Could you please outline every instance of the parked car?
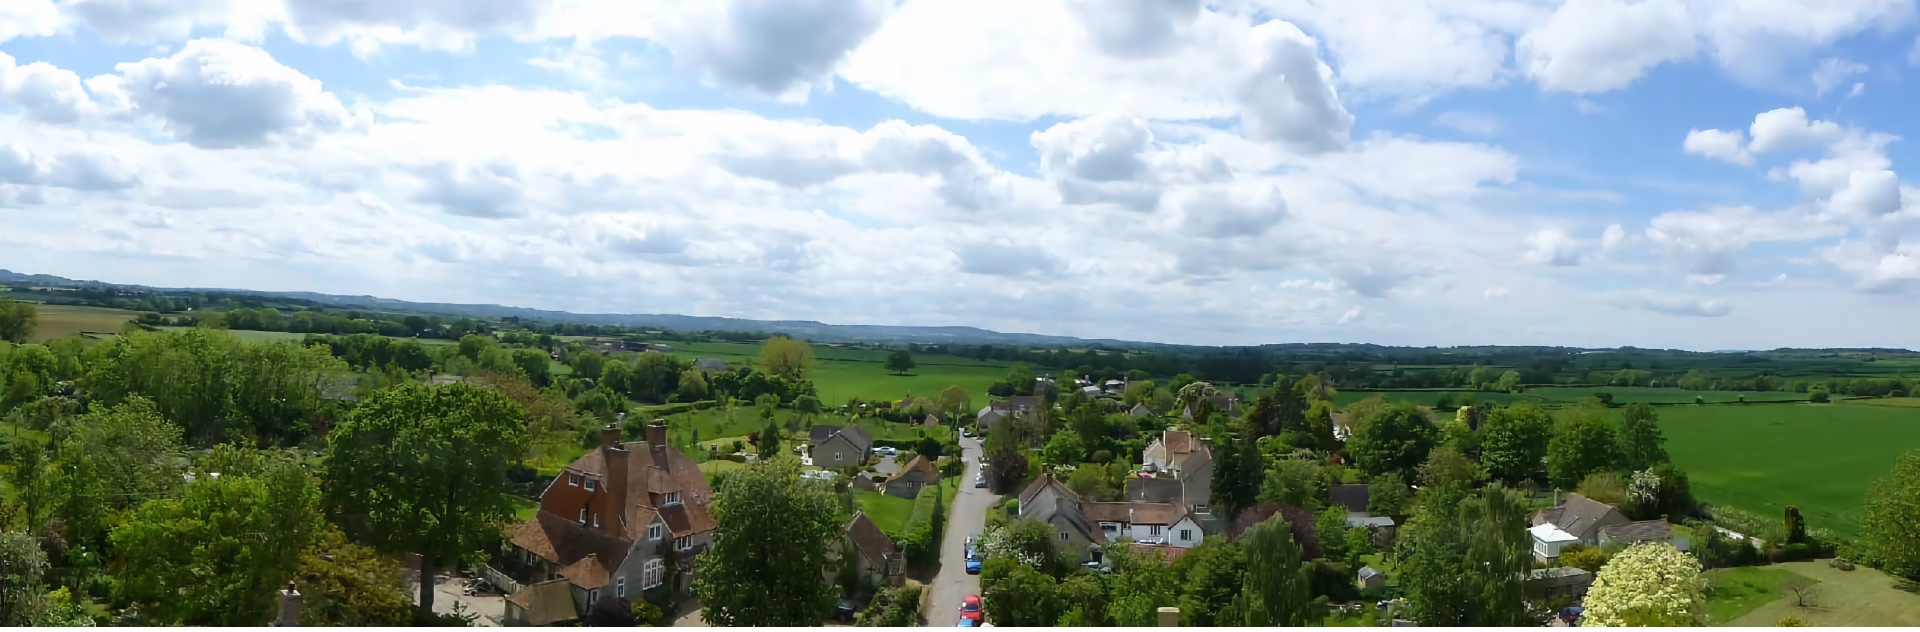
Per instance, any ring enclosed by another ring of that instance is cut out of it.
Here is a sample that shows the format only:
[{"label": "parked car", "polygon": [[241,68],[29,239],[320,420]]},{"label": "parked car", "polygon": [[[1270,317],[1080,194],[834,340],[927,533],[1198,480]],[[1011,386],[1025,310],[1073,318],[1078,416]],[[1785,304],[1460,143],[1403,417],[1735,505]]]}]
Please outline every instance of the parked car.
[{"label": "parked car", "polygon": [[957,627],[968,628],[976,627],[974,620],[965,618],[964,617],[959,619]]},{"label": "parked car", "polygon": [[1585,609],[1580,606],[1571,606],[1563,609],[1561,613],[1561,618],[1566,622],[1568,626],[1575,626]]},{"label": "parked car", "polygon": [[976,475],[975,484],[975,488],[986,488],[987,486],[986,480],[983,472]]},{"label": "parked car", "polygon": [[892,447],[880,447],[874,449],[874,453],[886,456],[896,456],[898,453],[897,449]]},{"label": "parked car", "polygon": [[960,608],[960,615],[962,619],[969,619],[975,622],[979,622],[983,616],[982,605],[979,595],[970,595],[965,598]]},{"label": "parked car", "polygon": [[983,560],[979,557],[970,551],[965,563],[965,569],[967,574],[976,575],[980,574],[983,564]]}]

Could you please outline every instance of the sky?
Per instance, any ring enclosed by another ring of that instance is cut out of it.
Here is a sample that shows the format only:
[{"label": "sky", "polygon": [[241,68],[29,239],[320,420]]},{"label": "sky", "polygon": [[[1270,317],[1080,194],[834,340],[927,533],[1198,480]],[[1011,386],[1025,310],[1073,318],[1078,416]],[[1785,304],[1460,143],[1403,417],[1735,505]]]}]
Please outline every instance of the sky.
[{"label": "sky", "polygon": [[659,313],[889,325],[968,325],[1003,331],[1194,344],[1349,342],[1426,346],[1501,344],[1729,349],[1860,346],[1920,348],[1920,192],[1899,170],[1920,158],[1920,11],[1908,0],[1093,0],[0,0],[0,268],[120,283],[318,292],[592,312]]}]

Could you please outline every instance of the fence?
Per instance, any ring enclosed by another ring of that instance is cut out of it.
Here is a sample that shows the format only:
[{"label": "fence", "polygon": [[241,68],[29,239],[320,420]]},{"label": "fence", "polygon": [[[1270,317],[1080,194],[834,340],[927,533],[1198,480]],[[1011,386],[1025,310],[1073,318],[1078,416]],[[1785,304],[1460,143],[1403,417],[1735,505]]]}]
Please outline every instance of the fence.
[{"label": "fence", "polygon": [[482,576],[496,587],[501,593],[510,595],[521,589],[521,585],[502,572],[490,566],[482,566]]}]

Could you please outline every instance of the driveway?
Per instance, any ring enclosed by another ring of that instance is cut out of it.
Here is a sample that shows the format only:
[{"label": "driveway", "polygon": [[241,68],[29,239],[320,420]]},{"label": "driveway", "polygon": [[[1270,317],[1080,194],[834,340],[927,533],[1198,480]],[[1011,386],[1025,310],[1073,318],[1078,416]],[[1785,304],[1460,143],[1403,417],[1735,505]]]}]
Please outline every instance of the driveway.
[{"label": "driveway", "polygon": [[931,585],[932,594],[926,615],[929,627],[952,627],[957,623],[960,604],[966,596],[978,594],[980,589],[979,576],[967,574],[965,570],[965,540],[967,536],[982,530],[988,510],[1000,502],[1001,496],[992,494],[986,489],[973,487],[974,477],[980,472],[982,451],[977,439],[962,437],[960,443],[968,466],[958,481],[961,486],[949,510],[949,520],[941,550],[941,569]]},{"label": "driveway", "polygon": [[[464,605],[464,612],[478,616],[472,623],[473,626],[501,626],[504,618],[504,595],[493,592],[470,596],[463,593],[470,578],[440,576],[435,576],[434,612],[445,615],[455,613],[456,604]],[[418,587],[410,587],[408,591],[414,603],[418,604]]]},{"label": "driveway", "polygon": [[878,461],[875,465],[875,472],[889,477],[889,478],[899,473],[901,465],[895,456],[877,455]]}]

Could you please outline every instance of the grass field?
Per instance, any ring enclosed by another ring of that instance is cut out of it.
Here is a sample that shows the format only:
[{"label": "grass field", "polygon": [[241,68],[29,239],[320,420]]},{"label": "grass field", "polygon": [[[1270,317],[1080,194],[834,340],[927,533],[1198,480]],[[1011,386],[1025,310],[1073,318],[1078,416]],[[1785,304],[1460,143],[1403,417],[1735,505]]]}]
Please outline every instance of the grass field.
[{"label": "grass field", "polygon": [[1823,560],[1779,564],[1768,567],[1789,571],[1816,581],[1813,607],[1799,607],[1790,594],[1759,606],[1744,616],[1730,621],[1727,625],[1750,627],[1772,626],[1784,616],[1795,616],[1811,627],[1920,626],[1920,596],[1896,588],[1897,579],[1865,566],[1852,571],[1843,571],[1829,567]]},{"label": "grass field", "polygon": [[1724,625],[1736,620],[1762,606],[1786,596],[1779,586],[1788,579],[1800,576],[1790,571],[1771,567],[1737,567],[1711,570],[1705,574],[1709,582],[1707,604],[1709,623],[1716,625]]},{"label": "grass field", "polygon": [[42,342],[86,332],[117,334],[125,323],[138,316],[138,312],[108,308],[55,305],[36,305],[38,324],[33,337],[34,342]]},{"label": "grass field", "polygon": [[[267,342],[290,341],[298,342],[304,339],[307,334],[301,333],[265,331],[239,330],[226,330],[230,334],[240,340],[247,342]],[[177,332],[193,331],[194,327],[160,327],[162,331]]]},{"label": "grass field", "polygon": [[862,490],[853,490],[854,499],[859,508],[883,531],[890,534],[899,532],[911,517],[914,506],[914,500],[890,496],[879,492]]},{"label": "grass field", "polygon": [[[915,355],[916,368],[907,375],[895,375],[885,370],[884,364],[888,351],[815,345],[816,367],[812,379],[823,402],[838,405],[855,396],[870,400],[898,400],[907,395],[932,396],[950,386],[959,385],[979,403],[984,403],[988,386],[1007,376],[1006,363],[987,362],[953,356]],[[756,343],[703,342],[699,343],[672,343],[673,355],[684,360],[714,358],[735,366],[757,363],[760,345]]]},{"label": "grass field", "polygon": [[1779,392],[1696,391],[1667,388],[1639,387],[1532,387],[1519,394],[1495,392],[1455,390],[1338,391],[1335,398],[1336,404],[1343,407],[1376,395],[1382,396],[1390,402],[1408,402],[1426,406],[1432,406],[1445,394],[1457,405],[1469,394],[1480,403],[1501,403],[1530,402],[1548,407],[1589,401],[1598,393],[1609,393],[1616,404],[1644,403],[1657,404],[1693,404],[1697,396],[1709,403],[1736,403],[1742,395],[1748,403],[1806,401],[1807,395],[1803,393]]},{"label": "grass field", "polygon": [[[763,429],[766,423],[759,415],[759,409],[752,406],[738,406],[729,411],[719,407],[671,415],[665,418],[670,431],[676,438],[685,437],[687,443],[692,443],[693,433],[697,431],[700,443],[727,437],[743,437]],[[920,437],[923,427],[909,424],[899,424],[872,419],[864,419],[855,424],[865,429],[877,439],[899,441],[911,440]],[[804,436],[807,422],[792,410],[781,409],[775,411],[773,420],[784,429],[795,427],[798,431],[786,430],[790,437],[796,434]],[[814,425],[848,425],[848,419],[835,414],[825,414],[812,418]]]},{"label": "grass field", "polygon": [[1845,403],[1825,405],[1799,404],[1770,404],[1739,406],[1671,407],[1658,410],[1671,459],[1689,474],[1694,495],[1705,502],[1735,507],[1762,516],[1780,517],[1786,505],[1797,505],[1812,527],[1827,528],[1846,538],[1857,533],[1868,488],[1887,474],[1897,455],[1920,447],[1920,408]]}]

